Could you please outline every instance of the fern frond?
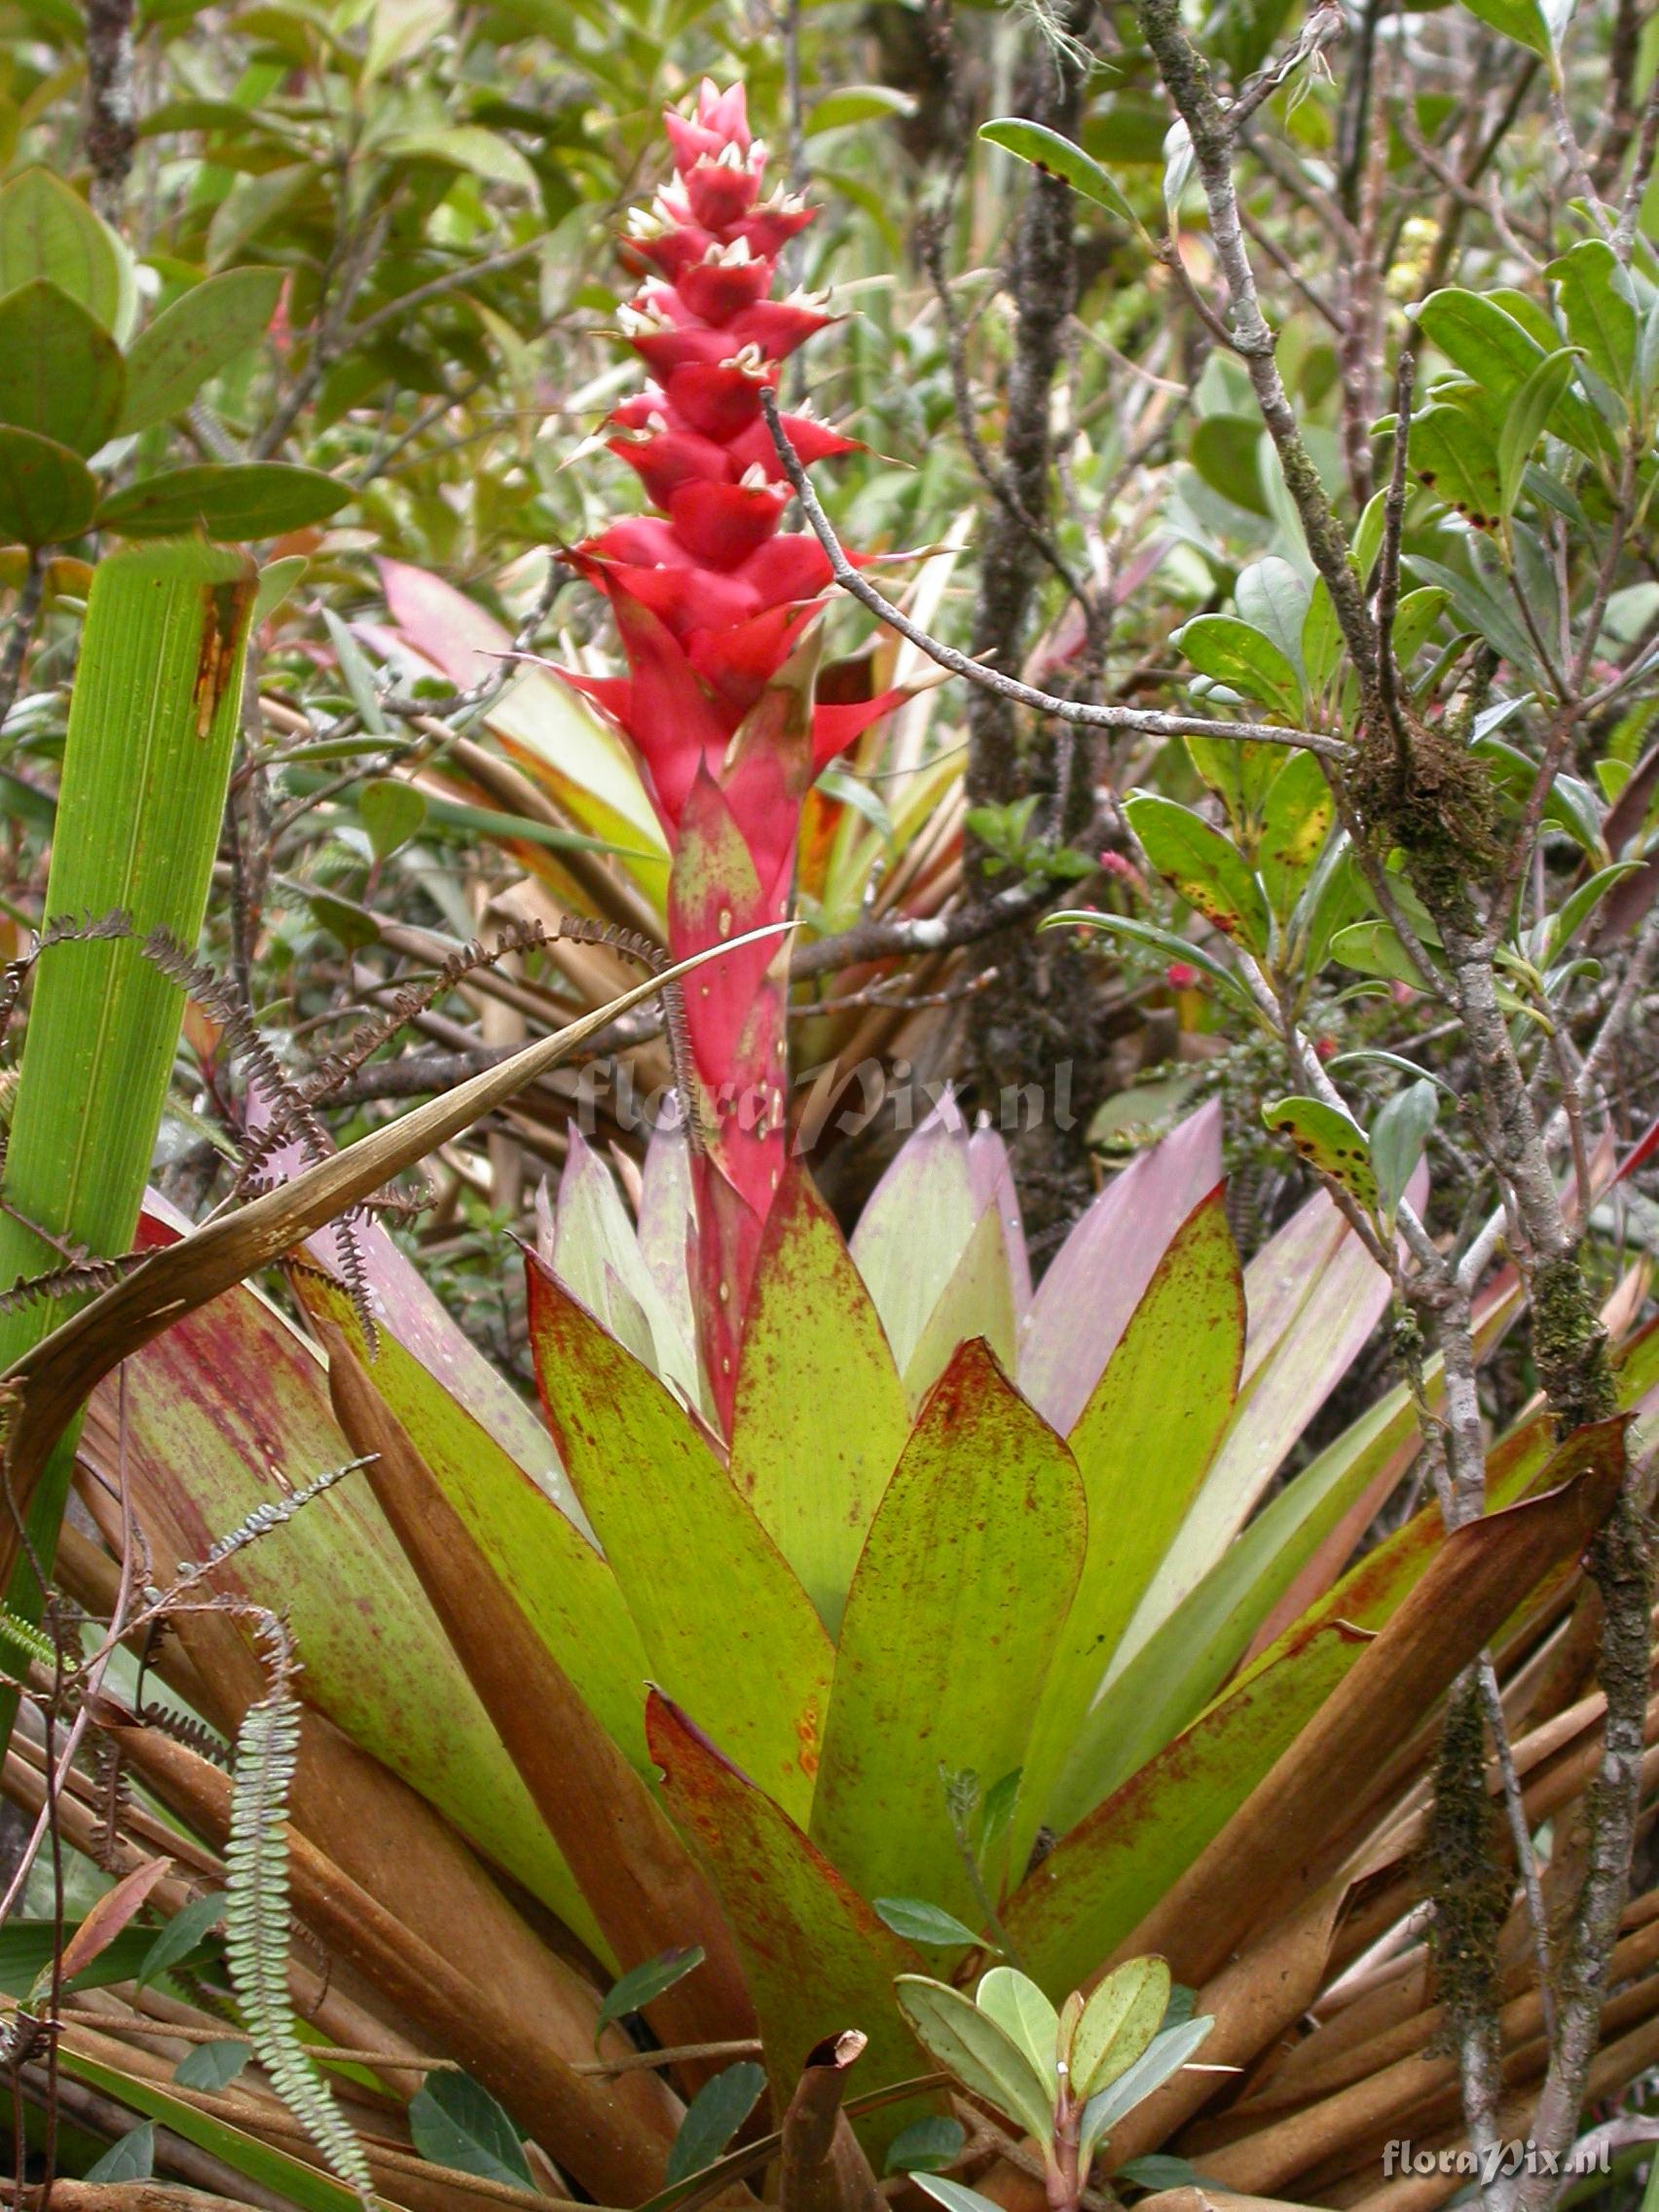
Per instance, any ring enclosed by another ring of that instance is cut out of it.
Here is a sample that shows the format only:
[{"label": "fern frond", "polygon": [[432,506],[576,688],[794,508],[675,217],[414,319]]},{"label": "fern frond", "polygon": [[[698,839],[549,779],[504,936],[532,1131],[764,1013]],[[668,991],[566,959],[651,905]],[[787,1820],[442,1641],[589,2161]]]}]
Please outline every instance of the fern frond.
[{"label": "fern frond", "polygon": [[84,1258],[33,1276],[18,1276],[11,1286],[0,1291],[0,1315],[17,1312],[36,1303],[108,1291],[151,1255],[141,1250],[107,1259]]},{"label": "fern frond", "polygon": [[56,1647],[52,1639],[38,1628],[4,1605],[0,1605],[0,1646],[7,1646],[50,1671],[56,1663]]},{"label": "fern frond", "polygon": [[112,1735],[99,1734],[93,1749],[94,1781],[97,1793],[97,1808],[92,1838],[92,1855],[96,1864],[107,1873],[119,1872],[118,1857],[122,1828],[130,1805],[130,1787],[122,1748]]},{"label": "fern frond", "polygon": [[227,1848],[226,1960],[255,2054],[275,2091],[311,2139],[328,2166],[369,2207],[373,2200],[373,2180],[363,2149],[343,2117],[328,2087],[304,2053],[288,1990],[289,1875],[285,1825],[300,1739],[300,1708],[283,1675],[268,1696],[248,1708],[238,1731]]},{"label": "fern frond", "polygon": [[178,1579],[167,1594],[169,1602],[220,1564],[294,1517],[304,1507],[368,1462],[369,1456],[356,1457],[323,1472],[307,1485],[283,1497],[261,1503],[229,1532],[215,1540],[200,1562],[180,1564]]},{"label": "fern frond", "polygon": [[130,915],[119,907],[96,919],[60,916],[50,919],[34,937],[26,951],[0,970],[0,1041],[4,1036],[27,977],[43,953],[58,943],[126,938],[131,935]]},{"label": "fern frond", "polygon": [[228,1771],[234,1762],[231,1748],[204,1721],[151,1700],[140,1709],[140,1715],[145,1723],[217,1767]]}]

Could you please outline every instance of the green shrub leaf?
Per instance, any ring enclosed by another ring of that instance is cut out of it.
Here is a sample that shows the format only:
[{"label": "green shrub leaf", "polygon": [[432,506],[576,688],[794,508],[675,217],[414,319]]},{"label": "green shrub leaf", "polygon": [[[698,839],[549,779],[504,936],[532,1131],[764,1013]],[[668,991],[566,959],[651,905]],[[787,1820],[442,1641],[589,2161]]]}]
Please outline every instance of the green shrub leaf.
[{"label": "green shrub leaf", "polygon": [[1168,1967],[1161,1958],[1130,1959],[1105,1977],[1090,1994],[1072,2041],[1072,2096],[1088,2098],[1107,2086],[1138,2059],[1161,2030],[1170,1998],[1171,1978]]},{"label": "green shrub leaf", "polygon": [[1317,1170],[1335,1180],[1370,1213],[1378,1210],[1379,1191],[1365,1132],[1343,1111],[1316,1098],[1293,1095],[1266,1105],[1262,1115],[1268,1127],[1286,1133],[1300,1156]]},{"label": "green shrub leaf", "polygon": [[1266,951],[1270,933],[1269,913],[1261,886],[1235,846],[1222,833],[1190,809],[1158,794],[1138,792],[1125,802],[1125,812],[1153,866],[1190,904],[1228,935],[1257,953]]},{"label": "green shrub leaf", "polygon": [[98,486],[81,457],[60,442],[25,429],[0,425],[0,538],[37,548],[77,537],[91,525],[97,503]]},{"label": "green shrub leaf", "polygon": [[595,2029],[595,2047],[607,2027],[646,2007],[703,1963],[705,1952],[699,1944],[666,1952],[636,1967],[618,1978],[602,2002]]},{"label": "green shrub leaf", "polygon": [[515,2125],[497,2099],[463,2072],[445,2070],[431,2072],[408,2107],[410,2131],[416,2148],[424,2158],[458,2171],[524,2190],[533,2190],[535,2185]]},{"label": "green shrub leaf", "polygon": [[127,355],[127,394],[119,428],[132,433],[183,412],[206,381],[260,339],[268,327],[281,291],[283,273],[278,269],[241,268],[211,276],[174,301],[135,339]]},{"label": "green shrub leaf", "polygon": [[753,2061],[743,2061],[726,2068],[703,2084],[687,2110],[665,2165],[665,2184],[678,2182],[713,2163],[722,2154],[758,2100],[767,2081],[762,2067]]},{"label": "green shrub leaf", "polygon": [[871,1900],[872,1907],[887,1927],[905,1940],[925,1945],[953,1948],[977,1944],[981,1940],[977,1934],[953,1915],[921,1899],[906,1898],[876,1898]]},{"label": "green shrub leaf", "polygon": [[923,1976],[908,1974],[899,1976],[894,1987],[901,2007],[928,2050],[975,2095],[981,2096],[1042,2144],[1052,2134],[1053,2115],[1048,2085],[1037,2074],[1026,2054],[998,2023],[960,1991]]},{"label": "green shrub leaf", "polygon": [[0,297],[0,423],[49,438],[84,456],[96,452],[112,434],[121,412],[126,374],[120,350],[101,322],[55,282],[39,277]]},{"label": "green shrub leaf", "polygon": [[1016,118],[999,118],[984,123],[977,133],[981,141],[998,146],[1048,174],[1060,177],[1082,196],[1117,214],[1138,231],[1140,221],[1111,175],[1076,143],[1044,125]]},{"label": "green shrub leaf", "polygon": [[109,498],[98,512],[97,525],[132,538],[177,535],[200,530],[225,541],[269,537],[325,520],[352,497],[349,487],[316,469],[279,462],[252,462],[240,464],[203,463],[175,469],[144,480]]}]

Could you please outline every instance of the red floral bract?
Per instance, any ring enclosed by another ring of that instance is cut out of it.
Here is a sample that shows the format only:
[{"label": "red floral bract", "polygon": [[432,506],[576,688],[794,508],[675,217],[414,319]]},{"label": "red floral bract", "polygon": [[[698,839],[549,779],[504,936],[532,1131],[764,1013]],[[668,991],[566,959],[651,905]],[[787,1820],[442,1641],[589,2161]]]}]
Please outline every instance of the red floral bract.
[{"label": "red floral bract", "polygon": [[[816,537],[780,530],[790,495],[759,407],[781,362],[831,319],[812,299],[775,296],[777,256],[813,211],[787,193],[762,199],[765,149],[749,131],[744,88],[703,83],[694,116],[666,115],[676,179],[630,221],[626,251],[645,276],[622,322],[653,381],[613,411],[608,448],[635,470],[658,513],[625,518],[574,549],[571,558],[612,606],[629,671],[622,679],[572,679],[612,717],[629,741],[671,848],[668,947],[679,958],[787,916],[803,801],[821,768],[892,705],[891,695],[854,706],[813,708],[811,627],[831,574]],[[687,987],[684,1014],[695,1126],[693,1280],[704,1361],[717,1413],[727,1422],[762,1227],[782,1175],[786,1143],[788,954],[775,940],[714,963]],[[796,452],[809,463],[855,448],[806,413],[782,418]]]}]

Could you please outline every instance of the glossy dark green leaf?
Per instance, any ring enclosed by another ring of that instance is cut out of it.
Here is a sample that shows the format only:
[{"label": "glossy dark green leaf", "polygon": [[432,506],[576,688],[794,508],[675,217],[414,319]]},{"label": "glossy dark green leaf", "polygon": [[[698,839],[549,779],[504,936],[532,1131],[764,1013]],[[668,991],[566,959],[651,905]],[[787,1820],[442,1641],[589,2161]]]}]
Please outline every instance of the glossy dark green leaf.
[{"label": "glossy dark green leaf", "polygon": [[462,2071],[433,2070],[408,2107],[409,2128],[418,2153],[432,2163],[527,2191],[535,2187],[516,2127],[497,2099]]},{"label": "glossy dark green leaf", "polygon": [[596,2042],[607,2026],[644,2009],[702,1964],[705,1955],[701,1946],[693,1945],[664,1953],[638,1966],[619,1977],[603,2000],[596,2024]]},{"label": "glossy dark green leaf", "polygon": [[1266,951],[1270,931],[1268,906],[1259,883],[1235,846],[1196,812],[1159,794],[1138,792],[1125,802],[1125,811],[1150,862],[1186,902],[1223,932],[1256,952]]},{"label": "glossy dark green leaf", "polygon": [[127,354],[127,394],[119,427],[125,432],[136,431],[179,414],[190,404],[205,382],[255,343],[268,328],[280,293],[284,274],[277,269],[240,268],[209,276],[175,300],[133,342]]},{"label": "glossy dark green leaf", "polygon": [[0,540],[38,547],[78,537],[92,522],[97,506],[98,484],[79,455],[58,442],[20,428],[0,427]]},{"label": "glossy dark green leaf", "polygon": [[351,498],[350,487],[314,469],[276,461],[240,464],[199,463],[146,479],[111,497],[97,513],[97,525],[132,538],[176,535],[200,530],[223,541],[267,538],[327,519]]},{"label": "glossy dark green leaf", "polygon": [[742,2061],[724,2069],[701,2086],[688,2108],[668,2157],[664,2173],[665,2184],[672,2184],[707,2167],[722,2154],[758,2100],[767,2081],[763,2069],[753,2061]]},{"label": "glossy dark green leaf", "polygon": [[112,434],[121,412],[126,374],[120,350],[100,320],[52,279],[37,278],[0,297],[0,423],[50,438],[83,456],[95,452]]}]

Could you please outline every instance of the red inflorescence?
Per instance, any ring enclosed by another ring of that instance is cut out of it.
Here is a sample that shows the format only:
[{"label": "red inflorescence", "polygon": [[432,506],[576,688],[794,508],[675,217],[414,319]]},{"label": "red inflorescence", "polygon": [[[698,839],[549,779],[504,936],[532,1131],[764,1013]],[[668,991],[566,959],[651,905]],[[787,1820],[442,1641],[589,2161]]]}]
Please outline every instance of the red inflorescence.
[{"label": "red inflorescence", "polygon": [[[645,279],[623,315],[625,333],[653,380],[612,413],[608,448],[635,470],[657,513],[625,518],[574,549],[572,559],[611,604],[629,669],[625,678],[573,680],[615,719],[634,752],[670,845],[669,944],[677,958],[788,914],[801,807],[817,772],[893,703],[888,696],[855,705],[812,706],[804,676],[792,694],[786,673],[831,582],[829,562],[815,537],[780,529],[790,494],[759,407],[762,388],[775,384],[779,364],[831,318],[805,296],[774,297],[778,254],[814,212],[789,193],[762,198],[765,148],[750,134],[742,85],[720,92],[705,81],[694,117],[666,116],[676,179],[631,220],[625,251]],[[728,1419],[744,1318],[765,1219],[785,1161],[785,961],[766,944],[714,965],[686,991],[685,1021],[706,1143],[695,1164],[696,1232],[692,1258],[710,1383],[722,1419]],[[804,412],[782,418],[796,454],[809,464],[856,447]]]}]

